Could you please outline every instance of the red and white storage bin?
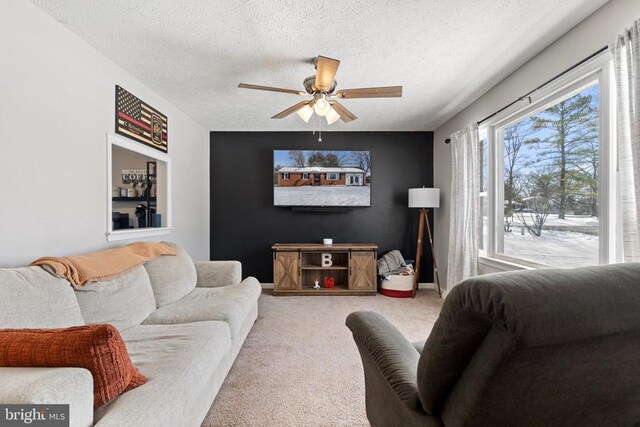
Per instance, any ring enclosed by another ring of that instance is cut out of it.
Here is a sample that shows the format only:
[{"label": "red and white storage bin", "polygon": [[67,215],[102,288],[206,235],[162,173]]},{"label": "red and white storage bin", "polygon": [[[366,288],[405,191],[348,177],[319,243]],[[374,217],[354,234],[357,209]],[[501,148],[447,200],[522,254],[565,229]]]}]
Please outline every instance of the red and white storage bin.
[{"label": "red and white storage bin", "polygon": [[400,298],[408,298],[412,297],[414,278],[414,274],[409,274],[407,275],[391,275],[382,280],[380,287],[380,293],[386,296]]}]

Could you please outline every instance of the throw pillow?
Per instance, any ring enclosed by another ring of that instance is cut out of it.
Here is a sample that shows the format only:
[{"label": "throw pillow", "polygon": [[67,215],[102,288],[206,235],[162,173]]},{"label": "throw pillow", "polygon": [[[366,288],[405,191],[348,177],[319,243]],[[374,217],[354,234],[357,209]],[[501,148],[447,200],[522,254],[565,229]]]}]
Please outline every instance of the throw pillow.
[{"label": "throw pillow", "polygon": [[8,329],[0,330],[0,367],[75,367],[86,368],[92,373],[94,384],[94,409],[99,407],[125,392],[146,383],[147,379],[132,363],[123,340],[115,327],[107,324],[82,326],[58,329]]}]

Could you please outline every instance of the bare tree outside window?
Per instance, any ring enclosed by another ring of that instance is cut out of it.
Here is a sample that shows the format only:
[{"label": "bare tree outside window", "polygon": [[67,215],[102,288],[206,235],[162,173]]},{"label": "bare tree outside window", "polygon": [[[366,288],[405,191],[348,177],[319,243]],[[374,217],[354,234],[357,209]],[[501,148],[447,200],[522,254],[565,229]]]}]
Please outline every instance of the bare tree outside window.
[{"label": "bare tree outside window", "polygon": [[531,142],[530,138],[533,133],[529,121],[522,121],[504,130],[504,200],[505,204],[504,209],[504,232],[511,232],[511,226],[513,222],[513,217],[516,206],[520,201],[524,188],[522,182],[524,174],[529,163],[526,144]]},{"label": "bare tree outside window", "polygon": [[553,201],[558,190],[556,175],[555,171],[549,170],[541,173],[531,172],[527,177],[524,187],[526,194],[522,197],[520,207],[515,209],[515,214],[524,228],[533,236],[539,237],[542,235],[543,227],[548,218],[553,206]]}]

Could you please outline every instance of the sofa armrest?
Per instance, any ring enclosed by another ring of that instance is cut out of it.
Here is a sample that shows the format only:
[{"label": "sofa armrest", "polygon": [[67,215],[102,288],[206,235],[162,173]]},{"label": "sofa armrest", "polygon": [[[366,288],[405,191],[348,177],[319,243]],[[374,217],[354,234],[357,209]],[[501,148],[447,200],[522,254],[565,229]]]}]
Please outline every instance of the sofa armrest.
[{"label": "sofa armrest", "polygon": [[[376,313],[367,311],[358,311],[350,314],[346,320],[347,327],[352,331],[354,339],[361,354],[365,372],[365,381],[378,385],[375,387],[389,387],[405,406],[414,411],[422,411],[422,405],[419,398],[417,382],[417,369],[420,355],[416,349],[395,327],[382,316]],[[382,399],[387,394],[382,390],[369,390],[370,384],[367,384],[367,400],[380,395]],[[368,373],[378,378],[367,378],[367,373]],[[389,402],[379,402],[384,408]]]},{"label": "sofa armrest", "polygon": [[197,274],[197,287],[221,287],[240,283],[242,279],[242,270],[241,263],[237,261],[197,261],[194,262]]},{"label": "sofa armrest", "polygon": [[20,368],[0,367],[0,401],[4,404],[69,404],[70,416],[70,427],[85,427],[93,425],[93,379],[89,370],[82,368]]}]

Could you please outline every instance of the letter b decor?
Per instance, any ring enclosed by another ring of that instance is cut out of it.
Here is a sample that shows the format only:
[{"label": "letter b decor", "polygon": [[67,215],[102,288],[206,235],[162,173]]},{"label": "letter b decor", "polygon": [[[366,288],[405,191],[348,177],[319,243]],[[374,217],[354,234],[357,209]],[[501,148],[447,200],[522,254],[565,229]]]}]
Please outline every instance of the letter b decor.
[{"label": "letter b decor", "polygon": [[330,253],[322,253],[322,267],[330,267],[333,265],[332,258],[332,254]]}]

